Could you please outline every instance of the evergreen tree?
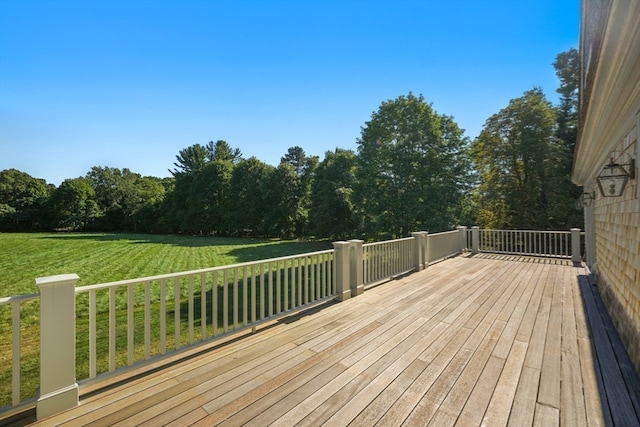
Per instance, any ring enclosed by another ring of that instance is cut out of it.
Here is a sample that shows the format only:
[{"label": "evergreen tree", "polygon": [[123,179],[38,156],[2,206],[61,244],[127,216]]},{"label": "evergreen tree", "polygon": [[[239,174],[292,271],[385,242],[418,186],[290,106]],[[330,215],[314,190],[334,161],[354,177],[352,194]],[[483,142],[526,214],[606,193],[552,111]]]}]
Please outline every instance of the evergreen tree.
[{"label": "evergreen tree", "polygon": [[206,146],[207,157],[208,161],[220,160],[229,161],[236,164],[242,160],[242,156],[241,151],[237,148],[232,148],[225,140],[219,140],[215,142],[211,141]]}]

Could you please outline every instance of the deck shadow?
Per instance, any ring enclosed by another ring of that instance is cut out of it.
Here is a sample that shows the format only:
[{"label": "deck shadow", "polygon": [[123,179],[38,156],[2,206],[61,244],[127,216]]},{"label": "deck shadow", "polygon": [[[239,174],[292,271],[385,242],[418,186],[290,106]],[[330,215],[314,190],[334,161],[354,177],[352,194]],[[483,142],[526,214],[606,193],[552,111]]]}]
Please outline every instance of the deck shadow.
[{"label": "deck shadow", "polygon": [[593,368],[597,379],[603,415],[608,426],[640,426],[640,380],[606,309],[596,287],[590,284],[587,275],[579,275],[577,279],[586,314],[588,327],[594,354],[594,364]]}]

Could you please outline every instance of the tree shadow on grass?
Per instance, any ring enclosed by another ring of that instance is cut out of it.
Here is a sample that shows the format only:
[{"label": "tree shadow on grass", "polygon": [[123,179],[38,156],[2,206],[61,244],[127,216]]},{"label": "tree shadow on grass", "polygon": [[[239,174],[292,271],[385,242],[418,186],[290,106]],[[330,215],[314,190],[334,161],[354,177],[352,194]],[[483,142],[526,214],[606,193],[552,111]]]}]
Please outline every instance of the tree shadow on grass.
[{"label": "tree shadow on grass", "polygon": [[235,247],[228,250],[227,255],[236,258],[238,263],[274,258],[324,250],[333,248],[329,240],[290,240],[226,237],[179,235],[160,235],[117,233],[60,233],[46,235],[41,239],[51,239],[63,241],[80,241],[117,242],[133,244],[150,244],[169,245],[188,248],[199,248],[228,246]]}]

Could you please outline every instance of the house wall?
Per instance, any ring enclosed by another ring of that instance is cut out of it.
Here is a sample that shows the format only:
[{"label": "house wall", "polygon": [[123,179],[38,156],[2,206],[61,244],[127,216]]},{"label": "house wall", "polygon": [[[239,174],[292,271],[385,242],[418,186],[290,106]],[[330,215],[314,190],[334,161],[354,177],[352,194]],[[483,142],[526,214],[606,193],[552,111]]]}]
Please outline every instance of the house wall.
[{"label": "house wall", "polygon": [[[638,165],[640,161],[640,42],[640,0],[582,0],[580,55],[581,72],[578,139],[575,152],[572,180],[586,191],[595,193],[596,201],[585,212],[585,228],[587,235],[587,260],[596,277],[596,283],[610,315],[638,372],[640,372],[640,195]],[[631,157],[636,159],[636,178],[629,181],[622,197],[603,197],[596,183],[597,176],[612,155],[620,163],[627,163]]]},{"label": "house wall", "polygon": [[[594,187],[596,195],[594,212],[596,263],[593,267],[596,273],[598,288],[609,313],[638,372],[640,372],[640,199],[640,188],[636,169],[636,179],[629,180],[622,197],[603,197],[596,184]],[[636,124],[614,149],[614,153],[625,153],[638,160],[640,119],[636,115]],[[621,156],[618,162],[623,162],[628,156]]]}]

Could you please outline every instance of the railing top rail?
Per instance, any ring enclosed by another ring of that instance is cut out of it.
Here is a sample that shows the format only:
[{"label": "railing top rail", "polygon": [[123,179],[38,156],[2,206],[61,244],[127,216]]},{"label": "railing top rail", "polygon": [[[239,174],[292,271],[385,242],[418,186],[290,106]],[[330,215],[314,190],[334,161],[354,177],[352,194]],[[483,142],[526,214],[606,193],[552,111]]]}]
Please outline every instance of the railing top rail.
[{"label": "railing top rail", "polygon": [[369,247],[373,246],[386,244],[394,242],[399,242],[404,241],[413,240],[413,237],[405,237],[407,238],[394,239],[377,242],[366,243],[362,245],[364,246],[362,247]]},{"label": "railing top rail", "polygon": [[321,255],[333,253],[335,249],[330,249],[322,251],[318,251],[300,254],[274,258],[253,261],[206,268],[160,275],[137,278],[91,285],[76,287],[76,294],[90,291],[111,288],[131,284],[135,284],[150,281],[187,277],[191,275],[195,275],[202,274],[229,269],[247,267],[270,263]]},{"label": "railing top rail", "polygon": [[41,296],[38,292],[37,294],[25,294],[7,297],[0,298],[0,305],[10,304],[14,302],[21,301],[25,301],[37,299]]},{"label": "railing top rail", "polygon": [[434,236],[444,235],[451,234],[459,234],[459,230],[450,230],[452,231],[448,231],[436,233],[432,233],[428,234],[429,237]]},{"label": "railing top rail", "polygon": [[518,232],[535,233],[559,234],[571,234],[571,231],[553,230],[533,230],[511,229],[510,230],[504,229],[484,229],[480,228],[479,230],[485,232],[505,232],[514,233]]}]

